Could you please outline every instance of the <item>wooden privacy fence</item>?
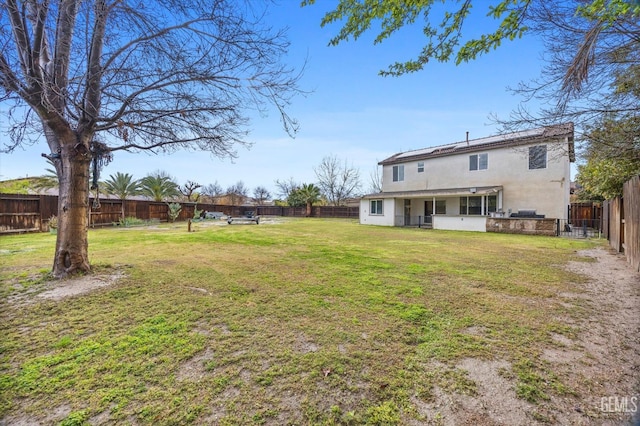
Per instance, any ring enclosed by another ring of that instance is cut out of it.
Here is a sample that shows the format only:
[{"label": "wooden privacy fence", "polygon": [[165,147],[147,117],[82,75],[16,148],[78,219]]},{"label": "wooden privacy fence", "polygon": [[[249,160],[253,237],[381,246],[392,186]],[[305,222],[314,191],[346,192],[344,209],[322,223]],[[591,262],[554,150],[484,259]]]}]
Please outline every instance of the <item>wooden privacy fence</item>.
[{"label": "wooden privacy fence", "polygon": [[0,194],[0,233],[15,232],[35,232],[46,230],[48,226],[48,219],[52,216],[57,214],[57,196],[53,197],[44,195],[24,195],[18,194],[14,195]]},{"label": "wooden privacy fence", "polygon": [[635,271],[640,271],[640,176],[636,176],[624,184],[623,191],[623,196],[608,200],[603,203],[603,234],[608,240],[611,247],[618,252],[624,252],[626,256],[627,260]]},{"label": "wooden privacy fence", "polygon": [[603,208],[601,203],[595,202],[581,202],[579,203],[571,203],[569,210],[569,223],[577,227],[582,227],[585,222],[588,226],[592,226],[595,223],[599,223],[602,217]]},{"label": "wooden privacy fence", "polygon": [[[58,197],[49,195],[22,195],[0,194],[0,233],[40,232],[48,230],[48,221],[50,217],[57,214]],[[93,227],[112,225],[121,221],[123,206],[126,217],[133,217],[143,220],[156,220],[164,223],[169,220],[169,208],[167,203],[133,199],[124,201],[120,200],[100,198],[98,204],[92,197],[89,201],[89,225]],[[297,217],[304,217],[306,213],[306,207],[252,206],[237,206],[181,202],[182,210],[176,220],[186,220],[193,217],[195,209],[213,212],[221,212],[226,215],[241,216],[247,211],[253,211],[260,215],[267,215]],[[340,218],[359,218],[359,207],[313,206],[311,217]]]},{"label": "wooden privacy fence", "polygon": [[[311,217],[340,218],[359,218],[359,207],[339,206],[312,206]],[[257,215],[289,216],[296,217],[304,217],[306,214],[306,207],[264,206],[258,206],[254,207],[245,207],[242,209],[251,210],[255,210]]]}]

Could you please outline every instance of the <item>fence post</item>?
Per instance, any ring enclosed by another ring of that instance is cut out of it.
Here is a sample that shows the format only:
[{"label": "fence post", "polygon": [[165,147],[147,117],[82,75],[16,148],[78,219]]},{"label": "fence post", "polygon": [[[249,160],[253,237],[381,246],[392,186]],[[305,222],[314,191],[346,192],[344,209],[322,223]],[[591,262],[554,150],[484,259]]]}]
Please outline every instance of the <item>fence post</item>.
[{"label": "fence post", "polygon": [[43,210],[44,208],[44,195],[39,195],[39,200],[38,202],[39,206],[38,211],[39,209],[39,227],[41,232],[45,231],[44,230],[43,216],[44,216]]}]

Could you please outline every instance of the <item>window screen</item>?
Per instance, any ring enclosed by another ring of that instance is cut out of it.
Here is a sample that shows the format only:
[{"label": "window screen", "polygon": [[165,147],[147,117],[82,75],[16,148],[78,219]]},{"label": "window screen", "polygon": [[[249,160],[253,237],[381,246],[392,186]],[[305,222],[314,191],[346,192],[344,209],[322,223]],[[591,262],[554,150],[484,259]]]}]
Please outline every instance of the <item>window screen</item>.
[{"label": "window screen", "polygon": [[398,166],[393,166],[393,181],[396,182],[400,181],[404,181],[404,165],[400,165]]},{"label": "window screen", "polygon": [[475,154],[469,156],[469,171],[482,170],[486,170],[488,167],[488,153],[482,154]]},{"label": "window screen", "polygon": [[371,200],[370,205],[370,214],[375,215],[382,215],[383,213],[383,200]]},{"label": "window screen", "polygon": [[547,162],[547,145],[539,145],[537,146],[533,146],[529,148],[529,170],[536,169],[542,169],[546,168]]}]

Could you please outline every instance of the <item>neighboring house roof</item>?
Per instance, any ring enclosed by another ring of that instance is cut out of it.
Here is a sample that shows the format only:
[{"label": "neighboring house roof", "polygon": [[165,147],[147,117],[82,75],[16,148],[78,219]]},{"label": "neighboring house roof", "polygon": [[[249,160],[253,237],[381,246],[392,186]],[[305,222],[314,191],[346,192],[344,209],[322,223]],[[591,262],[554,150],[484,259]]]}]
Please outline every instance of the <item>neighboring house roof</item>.
[{"label": "neighboring house roof", "polygon": [[534,143],[547,141],[550,139],[561,139],[568,138],[568,147],[569,158],[571,162],[575,162],[574,141],[574,128],[573,123],[564,123],[562,124],[506,134],[493,136],[425,148],[421,149],[398,153],[378,163],[381,165],[387,165],[445,156],[462,153],[479,151],[489,149],[508,147],[514,147]]},{"label": "neighboring house roof", "polygon": [[365,195],[361,198],[366,199],[399,198],[413,198],[417,197],[421,198],[426,197],[447,196],[464,195],[483,195],[494,194],[503,189],[503,186],[485,186],[483,187],[467,187],[461,188],[441,189],[410,191],[406,191],[384,192]]}]

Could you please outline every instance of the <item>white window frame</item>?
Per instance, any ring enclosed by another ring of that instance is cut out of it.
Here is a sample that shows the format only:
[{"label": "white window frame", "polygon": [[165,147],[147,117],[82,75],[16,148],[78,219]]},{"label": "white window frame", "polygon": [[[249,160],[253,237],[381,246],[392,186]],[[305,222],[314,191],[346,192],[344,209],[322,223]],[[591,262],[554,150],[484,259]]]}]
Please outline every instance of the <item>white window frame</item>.
[{"label": "white window frame", "polygon": [[404,181],[404,165],[395,165],[392,170],[393,172],[393,182],[399,182]]},{"label": "white window frame", "polygon": [[[529,161],[528,166],[529,170],[538,170],[547,168],[548,160],[548,152],[547,145],[536,145],[529,147]],[[543,159],[541,153],[536,153],[537,150],[540,150],[544,149],[544,157]],[[538,164],[532,163],[532,159],[534,161],[538,160],[543,162],[543,164]],[[532,154],[536,157],[537,158],[532,158]]]},{"label": "white window frame", "polygon": [[[459,204],[460,208],[460,215],[475,216],[486,216],[493,212],[496,212],[498,209],[498,204],[499,200],[497,195],[483,195],[479,196],[461,196]],[[474,206],[475,208],[480,207],[480,213],[469,213],[470,203],[472,198],[477,200],[479,197],[480,201],[480,206]],[[491,199],[495,201],[493,206],[490,206]]]},{"label": "white window frame", "polygon": [[424,162],[418,162],[417,167],[417,172],[420,173],[424,172],[425,168],[425,166]]},{"label": "white window frame", "polygon": [[[469,156],[469,170],[471,171],[486,170],[488,169],[488,153],[482,153],[478,154],[474,154]],[[472,160],[475,156],[475,168],[473,168]],[[482,160],[484,157],[484,165]]]},{"label": "white window frame", "polygon": [[369,214],[378,216],[384,214],[384,204],[383,199],[377,199],[373,200],[370,200],[370,210]]}]

